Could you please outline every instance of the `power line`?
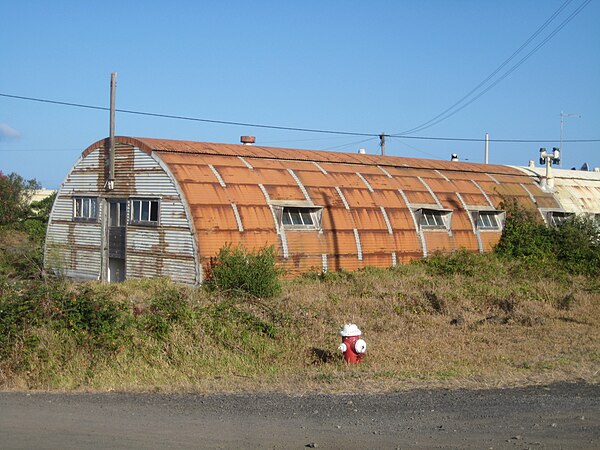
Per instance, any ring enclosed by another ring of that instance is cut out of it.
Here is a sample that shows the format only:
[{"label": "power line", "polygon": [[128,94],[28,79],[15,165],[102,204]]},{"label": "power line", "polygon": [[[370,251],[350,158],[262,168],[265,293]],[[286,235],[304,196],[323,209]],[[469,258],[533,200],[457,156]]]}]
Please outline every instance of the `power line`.
[{"label": "power line", "polygon": [[[282,126],[260,124],[256,124],[241,122],[218,120],[166,114],[146,112],[131,110],[117,109],[114,111],[122,113],[154,117],[174,119],[226,125],[242,126],[247,127],[272,129],[290,131],[306,132],[343,135],[356,136],[364,136],[375,137],[379,135],[374,133],[366,133],[331,130],[303,128]],[[107,111],[111,108],[83,104],[52,100],[21,96],[0,93],[0,96],[5,97],[24,100],[82,108]]]},{"label": "power line", "polygon": [[[315,129],[294,127],[248,123],[231,121],[227,121],[157,113],[120,109],[116,109],[117,112],[144,116],[201,122],[228,125],[280,130],[315,133],[352,136],[361,136],[371,138],[379,138],[382,133],[370,133],[343,131],[337,130]],[[105,111],[109,111],[110,108],[99,106],[31,97],[0,93],[1,97],[65,106]],[[486,139],[478,138],[433,137],[429,136],[416,136],[397,134],[389,135],[385,134],[386,137],[421,140],[450,141],[483,142]],[[489,139],[489,142],[520,143],[548,143],[555,142],[555,139]],[[600,142],[600,139],[569,139],[562,142],[573,143]]]},{"label": "power line", "polygon": [[518,49],[497,68],[474,88],[449,107],[431,119],[417,126],[397,134],[407,134],[424,130],[433,126],[445,120],[454,115],[475,101],[495,86],[509,75],[527,60],[553,37],[584,8],[592,1],[586,0],[562,22],[531,51],[514,65],[498,79],[468,102],[452,112],[455,107],[459,105],[490,80],[511,61],[555,19],[568,5],[573,0],[566,0]]}]

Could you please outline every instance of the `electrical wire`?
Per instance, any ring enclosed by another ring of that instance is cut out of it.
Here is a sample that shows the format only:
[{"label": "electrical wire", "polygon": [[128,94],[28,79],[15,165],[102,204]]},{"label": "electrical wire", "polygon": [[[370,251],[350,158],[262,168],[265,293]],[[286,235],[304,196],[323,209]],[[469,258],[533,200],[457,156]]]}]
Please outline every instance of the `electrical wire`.
[{"label": "electrical wire", "polygon": [[433,118],[415,127],[391,136],[411,134],[429,128],[449,118],[468,106],[487,92],[503,80],[527,60],[553,37],[584,8],[592,1],[586,0],[562,22],[531,51],[514,65],[498,79],[468,102],[457,109],[453,111],[451,111],[489,81],[511,61],[557,17],[572,0],[566,0],[520,47],[485,79],[451,106]]},{"label": "electrical wire", "polygon": [[[303,132],[350,136],[359,136],[368,137],[368,140],[381,137],[381,133],[370,133],[320,129],[315,129],[272,125],[258,124],[190,117],[188,116],[172,115],[123,109],[115,109],[116,112],[144,116],[182,120],[255,128],[259,128]],[[31,97],[2,93],[0,93],[0,97],[73,107],[105,111],[110,111],[110,108],[105,107]],[[445,137],[417,136],[397,134],[389,135],[384,133],[384,137],[421,140],[450,141],[484,142],[484,138],[463,138]],[[556,139],[489,139],[488,142],[523,143],[528,143],[535,142],[539,143],[550,142],[556,142]],[[563,142],[572,143],[600,142],[600,139],[564,139]]]}]

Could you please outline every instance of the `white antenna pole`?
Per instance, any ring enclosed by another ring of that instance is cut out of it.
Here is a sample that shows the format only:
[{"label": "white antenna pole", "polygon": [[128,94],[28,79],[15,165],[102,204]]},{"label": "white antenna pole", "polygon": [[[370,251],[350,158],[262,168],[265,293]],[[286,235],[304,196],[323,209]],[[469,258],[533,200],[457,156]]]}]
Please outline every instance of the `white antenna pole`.
[{"label": "white antenna pole", "polygon": [[488,164],[489,148],[489,136],[487,132],[485,134],[485,149],[484,160],[484,164]]}]

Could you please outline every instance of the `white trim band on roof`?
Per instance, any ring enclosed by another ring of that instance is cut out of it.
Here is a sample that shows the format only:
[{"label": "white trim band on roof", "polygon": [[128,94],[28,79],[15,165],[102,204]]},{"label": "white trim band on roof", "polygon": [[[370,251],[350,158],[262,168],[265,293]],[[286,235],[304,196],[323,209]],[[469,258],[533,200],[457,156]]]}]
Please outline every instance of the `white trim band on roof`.
[{"label": "white trim band on roof", "polygon": [[212,164],[208,164],[208,166],[211,170],[217,179],[219,183],[222,187],[226,187],[226,185],[223,179],[217,170]]},{"label": "white trim band on roof", "polygon": [[373,188],[372,187],[363,175],[358,172],[356,172],[356,174],[363,182],[367,188],[370,192],[374,192]]},{"label": "white trim band on roof", "polygon": [[324,174],[327,175],[328,173],[320,164],[314,161],[313,160],[313,164]]},{"label": "white trim band on roof", "polygon": [[519,184],[527,193],[529,197],[535,205],[537,202],[535,198],[532,194],[530,190],[522,183],[519,183]]},{"label": "white trim band on roof", "polygon": [[245,160],[242,156],[238,156],[238,157],[246,166],[248,168],[251,170],[253,170],[254,169],[252,165]]},{"label": "white trim band on roof", "polygon": [[348,210],[350,210],[349,204],[348,203],[340,188],[337,186],[335,186],[335,189],[340,197],[343,203],[345,208]]},{"label": "white trim band on roof", "polygon": [[437,169],[433,170],[437,173],[443,178],[447,181],[450,182],[451,180],[444,175],[440,170]]},{"label": "white trim band on roof", "polygon": [[414,210],[409,201],[406,195],[402,189],[398,189],[398,191],[404,200],[412,218],[416,233],[421,243],[422,249],[423,257],[427,257],[428,254],[426,242],[422,232],[421,232],[419,224],[417,222]]},{"label": "white trim band on roof", "polygon": [[358,260],[362,261],[363,259],[363,257],[361,243],[359,234],[358,229],[354,228],[353,229],[356,243]]},{"label": "white trim band on roof", "polygon": [[437,206],[441,209],[443,208],[442,205],[437,197],[431,188],[424,180],[422,177],[418,176],[419,181],[421,182],[430,194],[436,203]]},{"label": "white trim band on roof", "polygon": [[497,184],[500,184],[500,182],[494,177],[490,174],[488,173],[485,174],[493,181]]},{"label": "white trim band on roof", "polygon": [[288,168],[287,170],[293,178],[299,187],[307,201],[308,201],[312,203],[312,201],[307,191],[302,183],[293,170]]},{"label": "white trim band on roof", "polygon": [[393,232],[391,224],[389,220],[389,218],[385,209],[383,206],[380,206],[380,209],[384,218],[388,232],[391,235],[393,235]]},{"label": "white trim band on roof", "polygon": [[393,176],[383,167],[379,165],[376,166],[389,178],[393,178]]},{"label": "white trim band on roof", "polygon": [[231,204],[234,214],[238,226],[238,230],[241,232],[245,231],[244,230],[240,215],[236,204],[235,203],[231,203]]},{"label": "white trim band on roof", "polygon": [[274,222],[274,225],[277,233],[281,240],[282,248],[283,252],[283,256],[286,260],[289,256],[289,252],[284,227],[280,227],[274,209],[273,205],[271,203],[270,197],[264,185],[259,183],[258,185],[263,194],[268,205],[271,211]]},{"label": "white trim band on roof", "polygon": [[489,205],[493,208],[495,207],[487,194],[482,188],[475,180],[471,180],[473,184],[477,187],[485,198]]}]

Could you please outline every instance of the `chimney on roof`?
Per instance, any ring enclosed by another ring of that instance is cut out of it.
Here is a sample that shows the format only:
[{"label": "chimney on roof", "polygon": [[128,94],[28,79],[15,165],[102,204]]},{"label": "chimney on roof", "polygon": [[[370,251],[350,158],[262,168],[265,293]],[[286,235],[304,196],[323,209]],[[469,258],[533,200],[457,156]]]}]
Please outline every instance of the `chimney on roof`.
[{"label": "chimney on roof", "polygon": [[256,140],[255,136],[241,136],[240,138],[240,142],[244,145],[253,145],[256,141]]},{"label": "chimney on roof", "polygon": [[534,160],[529,160],[528,167],[531,168],[535,168],[535,165]]},{"label": "chimney on roof", "polygon": [[456,153],[452,153],[450,161],[456,162],[459,161],[458,155]]},{"label": "chimney on roof", "polygon": [[366,154],[366,152],[365,148],[359,148],[358,153],[361,154]]}]

